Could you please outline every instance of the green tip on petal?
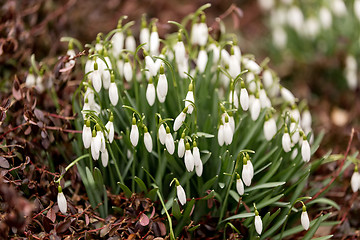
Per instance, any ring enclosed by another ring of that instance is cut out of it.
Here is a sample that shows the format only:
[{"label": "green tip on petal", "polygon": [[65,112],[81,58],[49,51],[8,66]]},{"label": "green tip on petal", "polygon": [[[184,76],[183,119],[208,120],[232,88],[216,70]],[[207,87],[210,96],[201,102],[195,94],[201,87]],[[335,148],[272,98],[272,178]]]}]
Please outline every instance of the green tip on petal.
[{"label": "green tip on petal", "polygon": [[101,131],[101,128],[99,124],[98,123],[95,125],[96,131]]},{"label": "green tip on petal", "polygon": [[247,163],[248,159],[245,157],[243,157],[243,164],[246,165],[247,165]]},{"label": "green tip on petal", "polygon": [[109,120],[111,122],[113,122],[114,118],[113,113],[111,112]]},{"label": "green tip on petal", "polygon": [[167,125],[166,127],[166,132],[167,134],[170,133],[170,129]]},{"label": "green tip on petal", "polygon": [[95,127],[92,132],[92,137],[96,137],[96,132]]},{"label": "green tip on petal", "polygon": [[182,139],[186,138],[185,137],[185,132],[183,132],[181,136]]},{"label": "green tip on petal", "polygon": [[136,118],[134,116],[132,119],[132,125],[136,125]]},{"label": "green tip on petal", "polygon": [[144,124],[143,129],[144,127],[144,133],[147,133],[148,131],[148,129]]},{"label": "green tip on petal", "polygon": [[195,140],[193,143],[193,147],[197,147],[197,144]]},{"label": "green tip on petal", "polygon": [[188,150],[190,150],[190,144],[187,142],[185,145],[185,149]]},{"label": "green tip on petal", "polygon": [[188,91],[193,91],[193,83],[191,81],[189,85]]},{"label": "green tip on petal", "polygon": [[87,119],[86,122],[86,127],[90,127],[90,119]]},{"label": "green tip on petal", "polygon": [[304,204],[302,207],[302,211],[305,212],[306,212],[306,206]]},{"label": "green tip on petal", "polygon": [[94,64],[94,69],[95,71],[98,70],[98,65],[96,61]]},{"label": "green tip on petal", "polygon": [[62,193],[62,188],[60,184],[58,187],[58,193]]},{"label": "green tip on petal", "polygon": [[164,74],[164,68],[162,64],[160,67],[160,74]]},{"label": "green tip on petal", "polygon": [[255,212],[255,216],[259,216],[259,213],[256,209]]}]

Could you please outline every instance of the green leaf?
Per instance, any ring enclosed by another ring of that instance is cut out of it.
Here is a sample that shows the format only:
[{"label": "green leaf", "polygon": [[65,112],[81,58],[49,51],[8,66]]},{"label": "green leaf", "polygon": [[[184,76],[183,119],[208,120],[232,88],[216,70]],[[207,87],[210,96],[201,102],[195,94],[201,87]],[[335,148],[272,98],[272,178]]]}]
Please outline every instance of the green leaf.
[{"label": "green leaf", "polygon": [[255,216],[255,213],[240,213],[242,214],[237,214],[223,220],[222,222],[231,220],[236,219],[240,219],[247,218]]},{"label": "green leaf", "polygon": [[174,217],[178,220],[180,219],[181,215],[180,208],[177,200],[175,198],[173,201],[172,209],[172,213]]},{"label": "green leaf", "polygon": [[213,138],[216,137],[212,134],[207,133],[203,132],[198,132],[195,134],[199,137],[209,138]]},{"label": "green leaf", "polygon": [[317,203],[326,204],[332,206],[338,210],[340,210],[340,206],[335,202],[332,200],[325,198],[319,198],[315,199],[309,202],[308,205],[316,204]]},{"label": "green leaf", "polygon": [[119,184],[121,188],[124,192],[126,197],[130,198],[132,194],[131,190],[124,184],[123,184],[119,182],[118,181],[118,186]]},{"label": "green leaf", "polygon": [[135,175],[134,179],[139,186],[140,188],[143,192],[147,192],[147,188],[145,184],[141,179],[136,176]]},{"label": "green leaf", "polygon": [[328,218],[332,213],[329,213],[325,215],[322,215],[318,218],[315,220],[311,221],[310,226],[310,228],[304,237],[303,240],[310,240],[314,235],[317,230],[322,222]]},{"label": "green leaf", "polygon": [[334,236],[332,235],[327,235],[329,236],[325,236],[317,238],[313,238],[312,240],[325,240],[330,239]]},{"label": "green leaf", "polygon": [[271,182],[267,183],[261,184],[251,187],[245,189],[245,193],[248,192],[249,192],[260,189],[271,188],[281,186],[285,184],[287,182]]}]

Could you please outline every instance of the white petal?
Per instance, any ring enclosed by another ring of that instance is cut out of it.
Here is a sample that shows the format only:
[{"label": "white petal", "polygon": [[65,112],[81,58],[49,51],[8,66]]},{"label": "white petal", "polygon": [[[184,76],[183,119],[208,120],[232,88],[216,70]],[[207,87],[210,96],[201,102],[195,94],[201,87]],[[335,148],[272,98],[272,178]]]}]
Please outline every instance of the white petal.
[{"label": "white petal", "polygon": [[236,189],[238,193],[240,196],[244,194],[244,185],[241,179],[239,179],[241,178],[237,179],[236,184]]},{"label": "white petal", "polygon": [[133,74],[132,68],[130,62],[125,62],[124,64],[124,68],[123,73],[125,78],[127,82],[130,82],[132,80]]},{"label": "white petal", "polygon": [[201,161],[201,164],[197,165],[195,165],[195,171],[197,176],[201,177],[201,176],[203,172],[203,165]]},{"label": "white petal", "polygon": [[132,144],[134,147],[137,146],[139,137],[139,133],[137,125],[135,124],[134,126],[133,124],[131,129],[130,136],[130,140]]},{"label": "white petal", "polygon": [[159,139],[161,144],[164,145],[165,143],[166,135],[166,131],[164,125],[162,124],[159,128],[158,133]]},{"label": "white petal", "polygon": [[281,89],[281,95],[284,99],[284,100],[288,102],[292,105],[295,103],[295,98],[293,94],[287,89],[283,87]]},{"label": "white petal", "polygon": [[255,216],[255,226],[256,232],[260,235],[262,231],[263,226],[262,225],[262,221],[260,216]]},{"label": "white petal", "polygon": [[179,184],[176,188],[177,192],[177,196],[181,205],[184,205],[186,202],[186,195],[184,190],[182,186],[180,185]]},{"label": "white petal", "polygon": [[91,128],[86,126],[85,124],[83,128],[82,137],[83,143],[85,148],[87,149],[89,148],[91,144],[92,136]]},{"label": "white petal", "polygon": [[242,88],[240,94],[240,102],[241,106],[244,111],[247,111],[249,107],[249,96],[247,90],[244,88]]},{"label": "white petal", "polygon": [[224,126],[224,140],[226,145],[230,145],[232,141],[233,137],[233,132],[231,128],[229,121],[228,123],[225,123]]},{"label": "white petal", "polygon": [[147,101],[150,106],[154,106],[153,105],[155,101],[156,94],[155,91],[155,87],[153,83],[149,83],[151,84],[148,84],[146,92],[146,97]]},{"label": "white petal", "polygon": [[185,152],[185,145],[184,140],[182,137],[179,141],[178,146],[178,157],[181,158],[184,156]]},{"label": "white petal", "polygon": [[146,56],[145,59],[146,67],[149,71],[150,75],[153,77],[157,75],[157,71],[156,66],[153,60],[150,56]]},{"label": "white petal", "polygon": [[148,152],[152,152],[153,145],[151,136],[149,132],[146,132],[144,135],[144,143],[146,148]]},{"label": "white petal", "polygon": [[102,73],[101,78],[102,76],[102,81],[104,89],[109,89],[109,87],[111,83],[111,76],[109,71],[108,70],[104,70]]},{"label": "white petal", "polygon": [[96,146],[100,145],[96,143],[96,137],[92,137],[91,146],[91,151],[92,157],[94,160],[98,160],[100,153],[99,149],[97,148],[100,148]]},{"label": "white petal", "polygon": [[264,70],[262,77],[263,75],[263,79],[264,87],[267,89],[271,87],[273,83],[273,77],[271,71],[269,69],[265,69],[267,70]]},{"label": "white petal", "polygon": [[252,178],[252,174],[250,165],[247,162],[247,164],[243,166],[242,173],[242,179],[244,183],[246,186],[250,186],[251,184]]},{"label": "white petal", "polygon": [[197,66],[199,70],[200,73],[203,73],[206,67],[208,60],[208,56],[205,50],[200,50],[199,54],[198,55],[197,62]]},{"label": "white petal", "polygon": [[117,32],[113,35],[112,39],[113,53],[115,57],[118,57],[121,52],[123,49],[124,44],[124,40],[125,38],[123,33],[121,32]]},{"label": "white petal", "polygon": [[202,162],[200,156],[200,152],[198,147],[193,147],[193,152],[192,152],[194,160],[194,164],[195,166],[200,165],[202,165]]},{"label": "white petal", "polygon": [[99,70],[96,70],[90,74],[90,78],[91,80],[95,91],[98,92],[101,90],[102,84],[101,78]]},{"label": "white petal", "polygon": [[29,88],[33,87],[34,85],[35,87],[36,79],[35,81],[35,76],[32,74],[28,74],[25,82],[25,86]]},{"label": "white petal", "polygon": [[105,168],[108,164],[109,157],[108,152],[106,149],[105,151],[101,152],[101,156],[102,164]]},{"label": "white petal", "polygon": [[228,71],[231,77],[235,79],[240,73],[241,72],[241,68],[240,61],[238,61],[237,57],[235,55],[231,55],[229,58],[229,69]]},{"label": "white petal", "polygon": [[353,192],[357,192],[359,190],[360,186],[360,176],[359,172],[354,171],[354,172],[351,178],[351,187],[353,191]]},{"label": "white petal", "polygon": [[130,35],[126,37],[125,44],[125,48],[133,52],[135,52],[136,48],[136,42],[134,36]]},{"label": "white petal", "polygon": [[84,99],[87,99],[89,104],[91,105],[95,102],[94,97],[94,92],[92,88],[88,87],[84,95]]},{"label": "white petal", "polygon": [[109,97],[112,105],[115,106],[117,105],[119,97],[118,94],[118,90],[116,85],[114,82],[110,84],[109,91]]},{"label": "white petal", "polygon": [[291,149],[291,141],[289,133],[284,133],[283,137],[282,138],[282,145],[283,149],[285,152],[289,152]]},{"label": "white petal", "polygon": [[252,120],[255,121],[258,119],[260,113],[261,107],[260,100],[257,98],[255,98],[253,103],[251,104],[250,108],[250,112]]},{"label": "white petal", "polygon": [[153,55],[157,55],[155,56],[159,55],[159,51],[160,41],[159,37],[158,32],[154,31],[152,33],[151,31],[150,38],[150,54]]},{"label": "white petal", "polygon": [[148,28],[142,28],[140,32],[140,44],[146,43],[146,45],[144,47],[147,49],[145,50],[149,50],[149,44],[150,36],[150,32]]},{"label": "white petal", "polygon": [[167,133],[165,138],[165,142],[166,148],[169,153],[170,154],[172,155],[173,154],[175,150],[175,146],[173,138],[171,134],[172,133]]},{"label": "white petal", "polygon": [[67,210],[67,202],[65,197],[63,193],[63,192],[59,193],[58,192],[57,199],[58,204],[60,211],[64,214],[66,214]]},{"label": "white petal", "polygon": [[184,43],[182,41],[178,41],[174,47],[176,61],[177,63],[181,63],[186,60],[185,55],[186,53]]},{"label": "white petal", "polygon": [[110,143],[112,143],[114,139],[114,126],[113,122],[109,121],[108,122],[105,126],[105,127],[108,131],[108,132],[107,136]]},{"label": "white petal", "polygon": [[224,125],[220,125],[218,131],[218,142],[220,146],[223,146],[224,142]]},{"label": "white petal", "polygon": [[309,229],[310,221],[309,223],[309,218],[307,212],[305,211],[306,212],[302,212],[301,217],[301,223],[304,229],[307,230]]},{"label": "white petal", "polygon": [[174,131],[178,131],[178,130],[182,125],[186,118],[186,113],[182,112],[176,117],[176,118],[174,122],[174,127],[173,125]]},{"label": "white petal", "polygon": [[157,95],[163,98],[166,97],[168,90],[168,84],[167,79],[165,75],[166,74],[160,74],[157,86]]},{"label": "white petal", "polygon": [[185,153],[185,155],[184,160],[187,171],[189,172],[193,171],[195,163],[194,164],[194,159],[192,154],[190,150],[186,150]]},{"label": "white petal", "polygon": [[272,118],[271,118],[267,121],[265,121],[264,126],[264,131],[265,139],[268,141],[270,141],[275,135],[277,131],[276,123],[274,119]]},{"label": "white petal", "polygon": [[309,144],[307,140],[304,140],[301,147],[301,152],[303,160],[303,161],[307,162],[311,161],[310,160],[311,155],[310,148]]},{"label": "white petal", "polygon": [[200,46],[205,46],[207,42],[208,38],[208,28],[206,24],[207,23],[199,23],[198,26],[197,31],[198,37],[197,35],[198,40],[197,41]]},{"label": "white petal", "polygon": [[195,103],[193,91],[188,91],[188,92],[185,99],[186,100],[185,103],[185,107],[188,107],[188,109],[187,113],[191,114],[193,111],[193,104],[192,106],[191,102]]},{"label": "white petal", "polygon": [[[231,105],[233,103],[235,108],[237,109],[239,106],[239,101],[238,97],[237,92],[235,89],[234,91],[230,91],[229,96],[229,101]],[[232,98],[234,95],[234,104]]]},{"label": "white petal", "polygon": [[302,128],[307,129],[311,128],[312,121],[312,117],[309,110],[305,110],[302,114],[301,120],[301,124]]}]

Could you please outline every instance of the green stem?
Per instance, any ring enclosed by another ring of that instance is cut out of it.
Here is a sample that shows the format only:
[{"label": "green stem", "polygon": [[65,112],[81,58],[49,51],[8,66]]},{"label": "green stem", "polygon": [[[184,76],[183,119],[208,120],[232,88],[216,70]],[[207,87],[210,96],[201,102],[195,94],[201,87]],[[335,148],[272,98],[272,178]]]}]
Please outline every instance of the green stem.
[{"label": "green stem", "polygon": [[73,166],[82,159],[86,158],[87,157],[91,155],[87,154],[89,153],[85,154],[79,157],[72,162],[65,168],[65,172],[60,176],[58,180],[55,181],[55,183],[59,183],[60,181],[63,177],[66,172]]}]

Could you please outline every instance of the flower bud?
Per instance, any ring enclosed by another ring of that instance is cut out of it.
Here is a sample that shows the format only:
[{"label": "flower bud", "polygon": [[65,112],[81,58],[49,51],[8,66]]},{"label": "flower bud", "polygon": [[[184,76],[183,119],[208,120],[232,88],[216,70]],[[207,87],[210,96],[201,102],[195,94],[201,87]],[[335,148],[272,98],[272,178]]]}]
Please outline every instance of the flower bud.
[{"label": "flower bud", "polygon": [[[133,146],[136,147],[138,143],[139,135],[139,133],[138,128],[136,124],[136,120],[134,117],[133,119],[132,127],[131,129],[130,136],[130,140]],[[133,120],[135,119],[135,121]]]},{"label": "flower bud", "polygon": [[59,184],[58,189],[57,202],[60,210],[62,214],[66,214],[67,210],[67,202],[65,197],[62,191],[62,189],[60,185]]},{"label": "flower bud", "polygon": [[179,186],[176,186],[177,196],[181,205],[187,204],[186,203],[186,195],[184,190],[182,186],[181,185],[177,185]]},{"label": "flower bud", "polygon": [[309,218],[307,213],[306,208],[304,208],[306,206],[303,206],[303,209],[301,216],[301,221],[302,227],[306,230],[310,229],[309,228],[310,222],[309,223]]}]

